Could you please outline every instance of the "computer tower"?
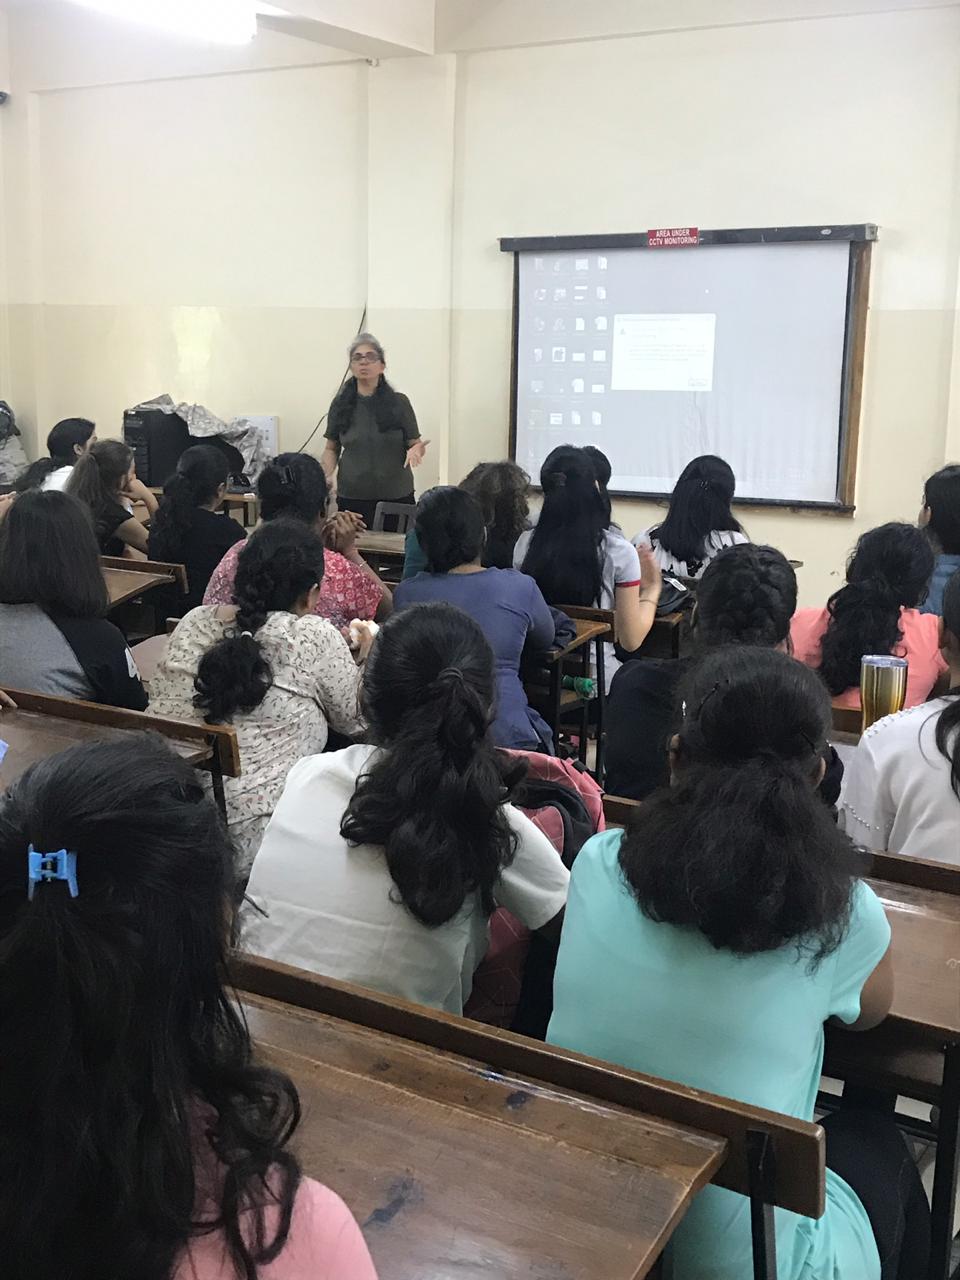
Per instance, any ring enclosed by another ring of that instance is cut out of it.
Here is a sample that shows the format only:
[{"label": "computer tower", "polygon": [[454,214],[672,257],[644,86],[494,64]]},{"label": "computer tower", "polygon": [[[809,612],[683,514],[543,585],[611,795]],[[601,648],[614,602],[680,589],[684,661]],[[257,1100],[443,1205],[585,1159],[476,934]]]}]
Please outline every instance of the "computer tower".
[{"label": "computer tower", "polygon": [[193,443],[186,422],[178,415],[151,409],[142,411],[130,410],[124,412],[123,425],[123,440],[134,452],[137,476],[145,485],[162,487],[175,470],[181,454]]}]

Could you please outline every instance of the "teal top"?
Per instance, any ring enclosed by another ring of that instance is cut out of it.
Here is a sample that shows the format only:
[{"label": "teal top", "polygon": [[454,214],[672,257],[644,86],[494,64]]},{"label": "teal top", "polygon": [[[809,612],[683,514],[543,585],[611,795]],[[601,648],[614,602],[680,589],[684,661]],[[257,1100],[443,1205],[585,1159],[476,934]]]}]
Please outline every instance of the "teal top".
[{"label": "teal top", "polygon": [[[622,831],[597,834],[585,844],[574,864],[556,972],[554,1012],[547,1037],[550,1042],[643,1072],[805,1120],[812,1120],[823,1059],[824,1022],[833,1015],[850,1024],[859,1017],[861,988],[889,946],[890,928],[878,898],[865,883],[855,882],[850,923],[841,945],[811,972],[808,959],[794,945],[744,957],[714,948],[699,931],[651,921],[640,909],[621,875],[618,858]],[[880,1261],[867,1213],[850,1187],[830,1169],[826,1172],[826,1213],[817,1221],[779,1210],[775,1211],[779,1280],[880,1280]],[[742,1280],[752,1274],[749,1200],[733,1192],[712,1186],[700,1193],[675,1233],[670,1249],[674,1280]]]}]

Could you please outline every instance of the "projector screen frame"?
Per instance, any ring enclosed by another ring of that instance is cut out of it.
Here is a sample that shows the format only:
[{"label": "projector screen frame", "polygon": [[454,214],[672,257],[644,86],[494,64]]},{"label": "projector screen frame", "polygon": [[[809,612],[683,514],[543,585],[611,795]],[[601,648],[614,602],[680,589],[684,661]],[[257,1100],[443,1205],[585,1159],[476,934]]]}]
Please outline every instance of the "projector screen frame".
[{"label": "projector screen frame", "polygon": [[[848,242],[849,252],[840,399],[836,499],[831,501],[755,498],[734,499],[737,507],[812,510],[851,517],[855,510],[856,478],[862,402],[862,387],[872,248],[879,231],[875,223],[806,226],[699,230],[699,245],[652,249],[659,253],[696,253],[699,246],[772,245],[800,242]],[[520,253],[532,252],[590,251],[608,249],[649,249],[647,232],[499,238],[500,252],[513,253],[513,281],[509,436],[510,458],[516,462],[517,428]],[[612,498],[663,501],[669,498],[669,492],[609,491]],[[540,489],[536,477],[531,477],[533,489]]]}]

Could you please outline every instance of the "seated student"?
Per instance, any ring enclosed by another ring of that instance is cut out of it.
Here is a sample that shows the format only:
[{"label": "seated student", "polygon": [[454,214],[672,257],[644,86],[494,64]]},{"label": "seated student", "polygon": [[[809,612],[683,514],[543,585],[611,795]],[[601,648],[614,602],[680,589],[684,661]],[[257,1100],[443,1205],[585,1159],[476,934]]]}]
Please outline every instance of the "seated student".
[{"label": "seated student", "polygon": [[880,720],[866,730],[847,765],[840,805],[840,823],[854,841],[868,848],[890,851],[960,865],[960,570],[949,581],[943,599],[942,644],[951,674],[949,694]]},{"label": "seated student", "polygon": [[[790,623],[796,607],[797,587],[795,572],[782,553],[770,546],[746,544],[724,549],[706,566],[699,587],[693,620],[694,636],[699,653],[727,644],[754,645],[789,652]],[[669,782],[668,742],[678,717],[676,690],[697,659],[627,662],[614,676],[607,705],[607,749],[605,786],[609,793],[639,800]],[[827,770],[819,789],[822,798],[831,805],[837,801],[843,769],[832,746],[825,753]]]},{"label": "seated student", "polygon": [[148,531],[145,525],[133,515],[133,503],[142,501],[151,517],[157,512],[157,498],[137,479],[132,448],[117,439],[98,442],[78,459],[66,484],[65,491],[86,505],[92,514],[97,539],[102,555],[123,556],[129,548],[145,555],[148,547]]},{"label": "seated student", "polygon": [[530,929],[557,933],[569,876],[551,842],[509,802],[525,771],[523,764],[493,749],[488,733],[495,690],[493,656],[478,625],[458,608],[438,603],[408,608],[388,619],[373,646],[362,683],[362,705],[373,743],[302,760],[291,771],[253,867],[247,895],[266,913],[250,910],[244,942],[248,951],[459,1015],[470,992],[474,972],[488,948],[488,919],[497,904],[506,907]]},{"label": "seated student", "polygon": [[[826,692],[811,671],[775,650],[729,646],[707,654],[684,684],[684,721],[672,744],[673,785],[648,798],[627,832],[600,833],[585,844],[575,862],[557,966],[549,1042],[649,1074],[809,1121],[813,1119],[828,1018],[864,1031],[882,1021],[892,1002],[891,930],[878,897],[857,875],[859,856],[815,795],[831,713]],[[776,1210],[776,1245],[780,1280],[906,1280],[926,1276],[930,1210],[908,1147],[890,1117],[851,1109],[826,1118],[826,1212],[818,1221]],[[730,1191],[710,1186],[697,1197],[670,1243],[675,1280],[741,1280],[751,1274],[750,1202]]]},{"label": "seated student", "polygon": [[10,686],[58,696],[87,700],[143,711],[148,699],[134,661],[122,632],[107,619],[108,595],[88,514],[76,500],[58,491],[31,490],[20,495],[0,524],[0,682]]},{"label": "seated student", "polygon": [[63,490],[79,457],[90,449],[97,442],[94,423],[83,418],[67,418],[55,424],[48,435],[46,444],[49,456],[38,460],[28,466],[17,479],[15,488],[19,493],[35,488]]},{"label": "seated student", "polygon": [[936,554],[935,565],[926,600],[919,606],[922,613],[941,614],[944,590],[948,581],[960,567],[960,465],[950,465],[939,470],[926,481],[922,507],[918,522],[926,531]]},{"label": "seated student", "polygon": [[734,473],[725,461],[713,455],[703,455],[687,464],[675,485],[664,522],[633,538],[636,546],[651,545],[658,564],[663,572],[696,579],[700,577],[709,561],[724,548],[750,541],[730,509],[736,486]]},{"label": "seated student", "polygon": [[[158,1280],[226,1280],[255,1275],[264,1280],[376,1279],[358,1224],[336,1194],[304,1176],[288,1145],[301,1116],[297,1091],[288,1076],[257,1061],[248,1030],[225,979],[232,923],[233,854],[214,804],[204,797],[193,770],[150,734],[77,746],[36,763],[0,796],[0,1131],[0,1220],[7,1280],[101,1280],[106,1276]],[[47,861],[37,868],[33,849]]]},{"label": "seated student", "polygon": [[[392,606],[392,594],[362,558],[356,548],[357,524],[348,516],[338,517],[336,523],[327,519],[328,495],[327,481],[319,461],[310,454],[287,453],[279,455],[263,469],[257,481],[262,526],[277,518],[296,519],[336,542],[336,549],[326,548],[323,578],[314,608],[315,615],[329,619],[338,630],[345,631],[353,619],[379,620],[388,615]],[[243,543],[238,542],[228,550],[212,575],[203,597],[204,604],[232,604],[234,599],[234,580]]]},{"label": "seated student", "polygon": [[800,609],[793,618],[791,633],[794,654],[800,661],[818,670],[837,705],[859,708],[861,660],[864,655],[897,655],[909,661],[905,707],[911,707],[925,700],[948,667],[940,654],[939,619],[919,613],[918,607],[926,596],[935,558],[925,535],[912,525],[892,522],[862,534],[846,567],[846,584],[831,596],[825,608]]},{"label": "seated student", "polygon": [[[600,493],[593,462],[583,449],[565,444],[553,450],[544,462],[539,476],[545,499],[535,528],[520,535],[514,553],[514,566],[535,579],[549,605],[559,608],[569,605],[614,610],[619,644],[628,651],[639,649],[654,622],[662,584],[660,570],[648,548],[639,552],[610,521],[608,505]],[[605,668],[607,688],[618,664],[612,643],[605,644]]]},{"label": "seated student", "polygon": [[210,578],[230,547],[244,540],[244,531],[237,522],[220,513],[229,477],[229,466],[225,453],[211,445],[198,445],[187,449],[180,457],[175,473],[166,483],[163,499],[151,524],[148,543],[148,556],[151,560],[184,564],[187,573],[188,591],[186,595],[177,589],[169,589],[162,598],[162,616],[179,617],[201,604]]},{"label": "seated student", "polygon": [[[176,628],[151,683],[151,710],[160,715],[236,726],[240,752],[242,776],[225,779],[228,823],[237,847],[240,873],[247,873],[291,766],[302,757],[325,749],[329,725],[347,736],[359,732],[358,705],[359,669],[340,631],[313,613],[324,570],[324,547],[318,535],[302,521],[282,520],[263,525],[245,544],[238,560],[234,606],[202,606],[189,612]],[[361,657],[369,646],[369,635],[363,637]]]},{"label": "seated student", "polygon": [[554,751],[549,726],[528,704],[519,673],[521,656],[527,643],[533,650],[546,650],[554,643],[556,623],[535,581],[514,569],[483,568],[481,559],[485,536],[484,516],[478,501],[459,488],[439,485],[422,496],[417,508],[416,533],[428,559],[428,571],[399,584],[393,596],[396,610],[441,599],[462,609],[477,622],[494,652],[497,682],[496,715],[491,732],[495,745],[506,748]]},{"label": "seated student", "polygon": [[[457,486],[476,499],[482,511],[486,533],[482,554],[482,567],[508,569],[512,567],[514,547],[521,533],[530,527],[528,498],[530,477],[515,463],[508,461],[478,463]],[[404,580],[427,570],[427,559],[421,547],[414,527],[408,532],[405,542],[405,555],[402,575]]]}]

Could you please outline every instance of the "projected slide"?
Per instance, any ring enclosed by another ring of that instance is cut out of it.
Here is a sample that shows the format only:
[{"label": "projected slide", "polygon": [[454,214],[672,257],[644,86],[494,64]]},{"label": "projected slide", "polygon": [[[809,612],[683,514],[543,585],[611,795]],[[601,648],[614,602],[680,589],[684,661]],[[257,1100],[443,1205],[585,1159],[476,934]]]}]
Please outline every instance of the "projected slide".
[{"label": "projected slide", "polygon": [[832,502],[836,498],[841,391],[849,258],[848,244],[793,243],[698,247],[694,249],[520,252],[517,331],[516,459],[536,480],[542,460],[558,443],[595,444],[609,455],[613,469],[611,490],[629,493],[667,493],[689,459],[705,452],[720,454],[734,466],[740,497]]}]

